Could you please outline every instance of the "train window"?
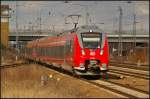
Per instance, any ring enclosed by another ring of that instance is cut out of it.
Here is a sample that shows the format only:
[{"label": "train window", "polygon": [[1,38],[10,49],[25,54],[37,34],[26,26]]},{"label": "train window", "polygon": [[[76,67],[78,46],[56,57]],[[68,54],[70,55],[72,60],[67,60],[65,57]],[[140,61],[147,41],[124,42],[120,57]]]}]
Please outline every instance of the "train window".
[{"label": "train window", "polygon": [[83,47],[86,48],[100,48],[100,47],[102,36],[100,33],[96,33],[90,32],[92,33],[81,33],[82,43],[83,41]]}]

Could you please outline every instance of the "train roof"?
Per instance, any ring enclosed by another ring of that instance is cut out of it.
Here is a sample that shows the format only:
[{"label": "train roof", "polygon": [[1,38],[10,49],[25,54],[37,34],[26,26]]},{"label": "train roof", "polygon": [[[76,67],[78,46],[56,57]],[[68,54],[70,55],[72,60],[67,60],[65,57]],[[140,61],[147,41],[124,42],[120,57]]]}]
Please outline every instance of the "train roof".
[{"label": "train roof", "polygon": [[89,32],[87,31],[97,32],[104,33],[104,31],[98,27],[94,25],[88,26],[90,25],[83,25],[85,26],[78,27],[76,31],[78,33]]},{"label": "train roof", "polygon": [[69,33],[69,32],[73,32],[80,33],[91,31],[93,32],[106,33],[104,31],[97,26],[93,25],[85,25],[78,27],[75,29],[70,30],[66,30],[59,34],[61,35],[65,35]]}]

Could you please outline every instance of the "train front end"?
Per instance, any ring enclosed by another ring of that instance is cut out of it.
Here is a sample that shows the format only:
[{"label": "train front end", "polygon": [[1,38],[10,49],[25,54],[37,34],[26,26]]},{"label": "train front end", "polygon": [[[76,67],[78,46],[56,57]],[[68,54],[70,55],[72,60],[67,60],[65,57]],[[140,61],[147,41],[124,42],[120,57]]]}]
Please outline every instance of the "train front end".
[{"label": "train front end", "polygon": [[108,58],[109,54],[108,43],[107,38],[105,33],[97,28],[93,27],[83,27],[77,31],[77,35],[75,39],[75,49],[74,62],[75,64],[74,69],[75,73],[82,75],[100,75],[100,74],[108,71],[108,62],[109,62]]}]

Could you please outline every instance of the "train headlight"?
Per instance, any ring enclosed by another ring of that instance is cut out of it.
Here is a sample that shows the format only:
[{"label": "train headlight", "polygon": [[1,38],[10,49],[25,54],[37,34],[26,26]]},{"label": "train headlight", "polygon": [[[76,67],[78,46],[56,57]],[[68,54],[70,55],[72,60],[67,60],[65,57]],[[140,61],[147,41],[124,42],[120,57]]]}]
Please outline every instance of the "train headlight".
[{"label": "train headlight", "polygon": [[81,50],[81,54],[84,55],[85,55],[85,51],[83,50]]},{"label": "train headlight", "polygon": [[101,50],[100,53],[100,55],[103,55],[104,54],[104,50]]}]

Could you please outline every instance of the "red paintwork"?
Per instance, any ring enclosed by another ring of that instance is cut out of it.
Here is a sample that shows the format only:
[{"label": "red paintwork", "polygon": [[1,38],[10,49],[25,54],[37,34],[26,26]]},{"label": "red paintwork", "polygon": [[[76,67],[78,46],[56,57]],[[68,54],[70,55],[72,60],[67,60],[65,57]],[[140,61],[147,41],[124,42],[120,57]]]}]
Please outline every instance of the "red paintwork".
[{"label": "red paintwork", "polygon": [[[78,67],[80,63],[84,63],[85,60],[96,59],[100,60],[100,67],[102,63],[106,63],[108,67],[108,62],[109,62],[108,58],[109,54],[108,44],[107,37],[105,37],[105,42],[103,50],[104,50],[104,54],[102,55],[100,55],[100,50],[101,50],[100,48],[92,51],[96,54],[94,55],[90,55],[90,49],[86,48],[82,49],[85,51],[85,55],[82,55],[81,52],[81,48],[76,34],[74,33],[71,34],[69,34],[65,36],[59,37],[48,37],[44,39],[39,39],[39,42],[38,40],[30,42],[27,44],[27,48],[33,48],[31,49],[36,48],[34,49],[39,48],[44,48],[58,46],[64,46],[66,44],[66,40],[70,40],[73,39],[73,54],[71,54],[67,53],[65,57],[67,64],[71,65],[72,66]],[[58,58],[50,56],[40,56],[39,53],[38,53],[33,50],[31,55],[30,53],[28,57],[37,58],[43,61],[54,62],[58,63],[59,64],[63,64],[63,59]]]},{"label": "red paintwork", "polygon": [[99,54],[101,49],[100,48],[92,51],[93,52],[95,52],[95,55],[90,55],[90,49],[86,48],[82,49],[85,51],[85,55],[82,55],[81,52],[81,48],[79,44],[77,36],[76,35],[75,40],[74,51],[75,49],[73,60],[74,58],[74,66],[78,67],[80,63],[84,63],[85,60],[96,59],[100,60],[101,62],[99,63],[103,64],[101,63],[106,63],[108,67],[108,60],[109,52],[107,38],[105,40],[104,49],[103,47],[104,53],[105,54],[101,55]]}]

